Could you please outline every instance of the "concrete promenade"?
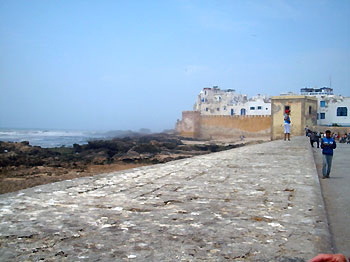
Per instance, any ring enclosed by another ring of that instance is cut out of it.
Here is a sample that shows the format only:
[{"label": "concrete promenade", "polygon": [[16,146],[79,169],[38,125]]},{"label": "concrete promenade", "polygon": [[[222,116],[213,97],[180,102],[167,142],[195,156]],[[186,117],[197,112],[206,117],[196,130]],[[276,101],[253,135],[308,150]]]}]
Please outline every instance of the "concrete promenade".
[{"label": "concrete promenade", "polygon": [[[334,155],[332,163],[332,168],[330,176],[330,179],[321,180],[321,183],[330,225],[330,229],[333,237],[333,247],[335,252],[343,253],[346,257],[350,257],[350,189],[350,144],[345,144],[337,143],[337,147],[334,151]],[[322,154],[320,149],[313,148],[320,178],[322,175]]]},{"label": "concrete promenade", "polygon": [[0,261],[270,261],[306,261],[320,252],[330,252],[329,234],[314,161],[308,138],[297,137],[289,141],[276,141],[243,147],[217,153],[124,171],[44,185],[0,196]]}]

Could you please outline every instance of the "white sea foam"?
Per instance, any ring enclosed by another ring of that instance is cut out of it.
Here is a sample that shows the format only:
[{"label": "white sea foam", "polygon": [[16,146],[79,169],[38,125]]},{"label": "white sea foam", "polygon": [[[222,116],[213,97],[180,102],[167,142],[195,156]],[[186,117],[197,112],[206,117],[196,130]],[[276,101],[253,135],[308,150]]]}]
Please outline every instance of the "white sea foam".
[{"label": "white sea foam", "polygon": [[80,144],[85,144],[91,139],[99,139],[104,138],[104,136],[95,132],[84,131],[66,130],[59,130],[37,129],[0,129],[0,141],[9,141],[14,142],[29,141],[30,144],[34,146],[48,147],[71,146],[75,143]]}]

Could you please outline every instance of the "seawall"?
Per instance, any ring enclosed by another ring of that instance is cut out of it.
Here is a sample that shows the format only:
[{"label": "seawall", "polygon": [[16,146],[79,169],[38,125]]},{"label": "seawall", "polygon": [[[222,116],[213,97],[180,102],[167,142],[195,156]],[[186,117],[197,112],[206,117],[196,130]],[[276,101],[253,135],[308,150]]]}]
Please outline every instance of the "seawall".
[{"label": "seawall", "polygon": [[329,235],[316,169],[308,140],[304,137],[296,137],[289,142],[279,140],[161,164],[124,171],[44,185],[0,196],[0,261],[55,261],[226,261],[306,261],[320,252],[330,252]]}]

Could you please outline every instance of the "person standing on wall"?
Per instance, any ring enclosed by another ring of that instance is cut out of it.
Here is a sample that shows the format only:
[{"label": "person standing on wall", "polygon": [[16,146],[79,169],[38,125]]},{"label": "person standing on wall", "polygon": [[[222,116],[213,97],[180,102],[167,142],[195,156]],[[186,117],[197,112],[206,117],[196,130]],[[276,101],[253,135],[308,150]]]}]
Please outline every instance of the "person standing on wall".
[{"label": "person standing on wall", "polygon": [[290,141],[290,125],[291,121],[290,118],[290,110],[288,109],[285,110],[284,121],[284,138],[285,142],[287,137],[288,137],[288,141]]},{"label": "person standing on wall", "polygon": [[323,179],[328,178],[329,178],[330,173],[332,164],[333,153],[333,149],[337,148],[336,147],[336,143],[334,139],[334,138],[331,137],[331,131],[329,130],[325,131],[326,137],[323,138],[321,142],[321,145],[323,157]]}]

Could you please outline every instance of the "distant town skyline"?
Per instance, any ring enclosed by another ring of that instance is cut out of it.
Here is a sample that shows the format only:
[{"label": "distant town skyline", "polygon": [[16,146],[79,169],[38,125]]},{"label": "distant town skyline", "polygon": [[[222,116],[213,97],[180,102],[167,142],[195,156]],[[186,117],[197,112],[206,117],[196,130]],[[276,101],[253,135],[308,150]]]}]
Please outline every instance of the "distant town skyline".
[{"label": "distant town skyline", "polygon": [[208,1],[176,0],[138,1],[102,1],[30,0],[0,1],[0,128],[34,128],[100,130],[136,130],[148,128],[155,132],[173,128],[183,110],[192,110],[198,94],[205,87],[218,86],[222,89],[233,89],[250,97],[258,94],[277,95],[291,91],[298,94],[302,87],[328,87],[331,80],[334,93],[350,97],[350,1],[343,0],[335,1],[326,0],[296,1],[273,0],[267,1]]}]

